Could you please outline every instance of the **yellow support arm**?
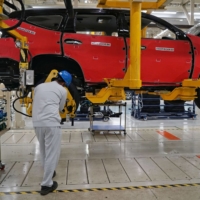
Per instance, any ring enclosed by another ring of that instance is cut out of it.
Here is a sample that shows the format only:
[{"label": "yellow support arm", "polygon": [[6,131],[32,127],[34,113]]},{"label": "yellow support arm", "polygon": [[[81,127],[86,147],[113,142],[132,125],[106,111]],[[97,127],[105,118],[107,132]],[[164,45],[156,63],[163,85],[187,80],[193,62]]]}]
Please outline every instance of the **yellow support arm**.
[{"label": "yellow support arm", "polygon": [[[12,30],[8,31],[10,35],[16,38],[16,42],[18,41],[20,45],[20,61],[19,68],[28,69],[28,45],[27,38],[18,33],[16,30]],[[5,28],[9,28],[9,26],[1,20],[0,21],[0,27],[4,29]]]},{"label": "yellow support arm", "polygon": [[[25,71],[29,68],[28,55],[28,45],[27,38],[18,33],[16,30],[8,30],[9,34],[15,38],[16,39],[15,43],[16,41],[17,46],[20,50],[20,60],[19,64],[20,76],[19,84],[20,82],[20,87],[22,90],[22,95],[24,95],[24,92],[26,87],[24,79],[25,75]],[[5,29],[10,28],[3,20],[5,19],[5,15],[3,13],[3,6],[4,0],[0,0],[0,28]]]},{"label": "yellow support arm", "polygon": [[[130,3],[129,1],[117,0],[99,0],[98,3],[97,7],[106,8],[111,8],[109,7],[116,8],[130,8]],[[159,0],[156,2],[142,2],[141,9],[143,10],[152,9],[156,9],[163,8],[163,4],[168,0]]]},{"label": "yellow support arm", "polygon": [[[96,95],[91,95],[86,93],[86,98],[90,100],[93,103],[100,103],[105,102],[105,99],[115,101],[124,100],[124,93],[121,91],[124,90],[124,87],[128,87],[131,89],[140,89],[142,82],[140,78],[140,74],[141,46],[141,2],[139,2],[131,1],[130,3],[129,1],[130,13],[130,64],[124,77],[125,78],[120,80],[116,79],[113,79],[109,80],[105,79],[108,85],[108,88],[104,88]],[[118,92],[115,91],[118,90]],[[112,94],[115,93],[115,95]]]},{"label": "yellow support arm", "polygon": [[172,92],[164,93],[165,94],[160,93],[161,98],[164,100],[168,100],[170,101],[175,100],[179,100],[190,101],[195,99],[197,94],[196,89],[197,88],[185,87],[178,87],[180,88],[175,88]]},{"label": "yellow support arm", "polygon": [[[62,113],[60,113],[61,118],[66,118],[66,115],[68,115],[72,118],[76,117],[75,116],[76,104],[71,94],[66,87],[65,88],[67,91],[67,99],[64,109]],[[24,103],[26,106],[26,111],[28,115],[32,116],[32,105],[34,93],[32,90],[32,97],[27,97],[21,100],[21,103]],[[52,78],[53,78],[57,77],[58,71],[56,70],[52,70],[45,81],[46,82],[51,82]],[[68,109],[71,107],[71,110]]]}]

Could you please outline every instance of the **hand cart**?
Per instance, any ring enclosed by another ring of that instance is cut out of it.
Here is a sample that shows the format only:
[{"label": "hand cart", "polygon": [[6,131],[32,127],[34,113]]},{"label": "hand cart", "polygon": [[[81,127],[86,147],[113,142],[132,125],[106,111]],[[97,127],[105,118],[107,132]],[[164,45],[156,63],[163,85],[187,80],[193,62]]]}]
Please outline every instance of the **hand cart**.
[{"label": "hand cart", "polygon": [[[119,108],[119,112],[117,113],[110,112],[110,115],[109,112],[105,112],[104,119],[105,117],[104,121],[108,119],[110,118],[108,117],[119,117],[119,125],[94,125],[94,117],[96,117],[95,113],[93,111],[94,104],[91,104],[90,107],[89,120],[90,118],[90,126],[88,130],[94,135],[95,132],[108,131],[106,132],[113,131],[119,131],[121,135],[122,130],[123,131],[125,136],[126,134],[126,102],[124,102],[124,103],[120,101],[121,102],[108,102],[104,104],[97,104],[102,106],[107,107],[107,110],[109,110],[109,107],[112,106],[117,106]],[[122,106],[124,109],[124,126],[122,126],[122,118],[121,120],[122,114]]]}]

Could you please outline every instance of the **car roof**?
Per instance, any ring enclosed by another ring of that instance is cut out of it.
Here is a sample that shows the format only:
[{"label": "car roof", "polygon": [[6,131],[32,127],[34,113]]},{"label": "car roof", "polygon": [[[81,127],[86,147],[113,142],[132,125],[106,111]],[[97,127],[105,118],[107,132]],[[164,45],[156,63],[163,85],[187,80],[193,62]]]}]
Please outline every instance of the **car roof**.
[{"label": "car roof", "polygon": [[[29,16],[40,15],[51,15],[58,14],[62,15],[66,14],[67,10],[63,8],[39,8],[35,9],[29,9],[25,10],[25,17]],[[113,14],[117,12],[125,13],[129,14],[130,11],[126,9],[111,9],[105,8],[107,9],[93,8],[74,8],[74,12],[84,13],[86,14],[93,13],[97,13],[101,14],[102,13]],[[20,18],[21,12],[22,11],[16,11],[9,14],[10,19],[11,18]]]},{"label": "car roof", "polygon": [[[78,12],[80,14],[88,14],[86,15],[93,14],[110,14],[123,13],[127,15],[131,14],[129,9],[117,9],[103,8],[105,9],[99,8],[73,8],[74,10],[74,12]],[[29,9],[25,10],[25,16],[23,17],[27,18],[28,16],[47,15],[66,15],[67,11],[65,8],[31,8],[33,9]],[[142,18],[144,18],[149,19],[157,22],[164,25],[165,26],[170,30],[171,30],[180,34],[184,37],[185,37],[185,33],[181,30],[164,20],[153,15],[141,12]],[[21,11],[17,11],[10,13],[9,17],[12,18],[18,18],[18,20],[21,16]],[[143,21],[145,19],[141,20]],[[145,25],[144,23],[144,25],[143,28]]]}]

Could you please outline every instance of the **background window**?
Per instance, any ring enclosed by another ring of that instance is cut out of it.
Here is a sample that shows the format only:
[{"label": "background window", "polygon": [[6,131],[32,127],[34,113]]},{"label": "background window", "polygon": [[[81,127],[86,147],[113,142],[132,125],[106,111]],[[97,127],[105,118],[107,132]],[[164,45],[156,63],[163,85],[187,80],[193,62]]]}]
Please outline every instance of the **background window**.
[{"label": "background window", "polygon": [[78,14],[76,18],[75,29],[77,33],[87,34],[94,35],[105,35],[112,36],[113,33],[117,32],[117,28],[116,17],[112,15],[94,15]]},{"label": "background window", "polygon": [[49,29],[57,30],[59,27],[63,18],[62,16],[58,15],[50,15],[44,16],[46,15],[43,15],[39,16],[29,16],[26,20],[31,23],[38,26]]}]

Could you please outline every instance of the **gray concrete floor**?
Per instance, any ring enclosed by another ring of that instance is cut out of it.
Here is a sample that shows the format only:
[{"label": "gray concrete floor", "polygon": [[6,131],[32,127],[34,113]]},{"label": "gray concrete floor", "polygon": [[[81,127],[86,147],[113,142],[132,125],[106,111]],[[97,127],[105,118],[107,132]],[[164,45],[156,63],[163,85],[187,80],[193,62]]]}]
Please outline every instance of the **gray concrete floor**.
[{"label": "gray concrete floor", "polygon": [[[92,134],[88,131],[89,125],[89,121],[76,121],[74,128],[67,122],[61,127],[63,132],[60,158],[55,179],[59,184],[59,190],[81,189],[94,188],[105,188],[137,186],[165,185],[191,183],[200,183],[200,130],[199,115],[194,119],[163,119],[142,121],[132,118],[127,107],[127,134],[125,135],[118,132],[103,132]],[[34,133],[33,127],[30,119],[26,119],[26,125],[25,129],[19,130],[10,130],[1,137],[1,147],[2,161],[6,163],[5,171],[0,171],[0,200],[15,199],[88,199],[150,199],[190,199],[195,200],[200,198],[199,186],[163,188],[137,189],[122,190],[61,193],[57,192],[50,194],[46,197],[42,197],[38,194],[13,194],[5,195],[5,192],[30,191],[36,191],[40,190],[40,183],[43,171],[40,162],[39,149],[39,145]],[[119,118],[111,118],[109,122],[95,121],[94,123],[98,125],[119,125]],[[122,115],[122,126],[124,122],[124,118]],[[199,110],[196,109],[197,114],[200,114]]]}]

